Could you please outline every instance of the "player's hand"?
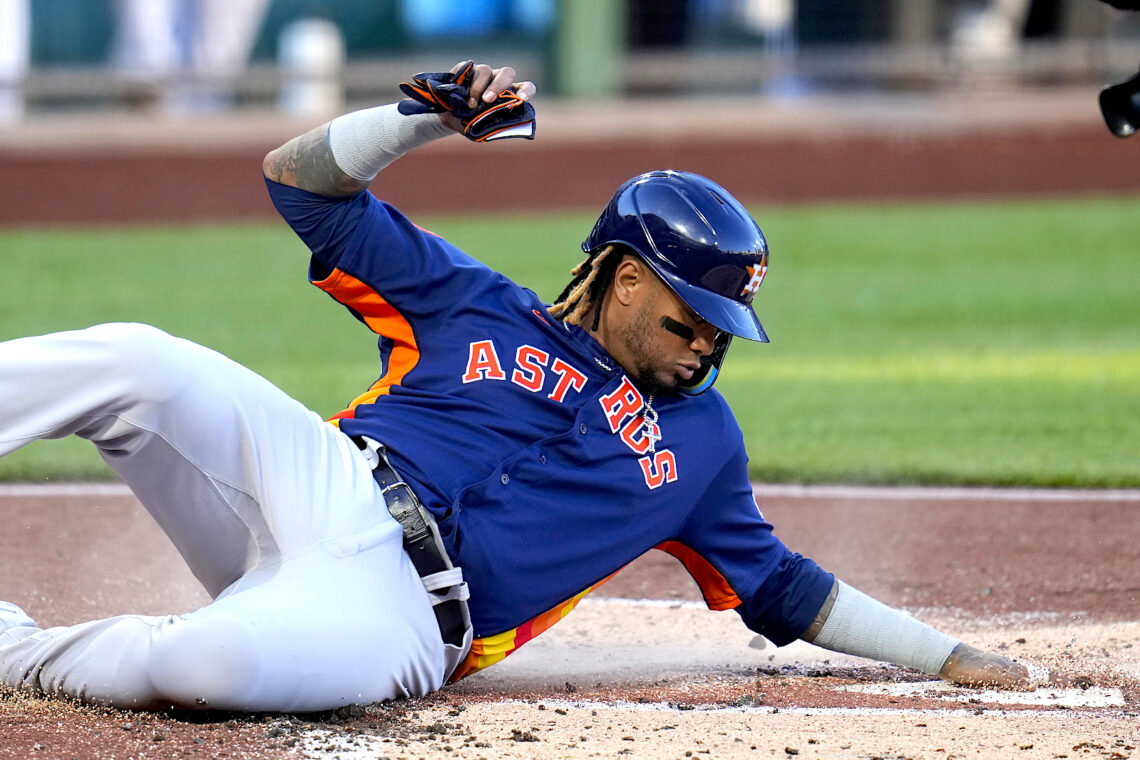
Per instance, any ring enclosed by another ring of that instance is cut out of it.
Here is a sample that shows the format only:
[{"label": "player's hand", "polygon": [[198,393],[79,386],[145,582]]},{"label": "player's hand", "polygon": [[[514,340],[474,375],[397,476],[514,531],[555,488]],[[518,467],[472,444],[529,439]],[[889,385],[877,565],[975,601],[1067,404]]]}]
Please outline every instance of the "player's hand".
[{"label": "player's hand", "polygon": [[984,652],[966,644],[960,644],[949,657],[939,674],[943,679],[970,687],[1024,690],[1033,690],[1042,685],[1066,686],[1068,680],[1065,676],[1052,672],[1047,668],[1039,666],[1030,667],[991,652]]},{"label": "player's hand", "polygon": [[456,64],[449,72],[423,72],[415,75],[408,81],[400,83],[399,87],[408,97],[398,103],[399,113],[410,116],[429,113],[436,113],[445,126],[475,142],[482,142],[514,137],[533,140],[535,133],[535,111],[529,100],[537,90],[533,82],[517,82],[515,70],[510,67],[493,69],[486,64],[476,64],[470,60]]},{"label": "player's hand", "polygon": [[[470,94],[467,105],[474,110],[480,103],[493,103],[503,91],[513,90],[523,101],[527,101],[536,94],[536,85],[529,81],[516,82],[517,72],[510,66],[493,69],[487,64],[474,64],[472,74],[473,78],[470,87]],[[439,114],[440,119],[450,128],[461,133],[465,130],[463,123],[452,113],[444,112]],[[457,74],[468,62],[460,62],[451,68],[450,73]]]},{"label": "player's hand", "polygon": [[[536,93],[536,87],[534,83],[529,81],[516,81],[517,75],[514,69],[510,66],[494,69],[486,64],[475,64],[473,68],[473,79],[470,90],[469,106],[473,108],[477,106],[480,100],[486,103],[492,103],[505,91],[512,88],[522,100],[529,100]],[[462,62],[451,68],[451,73],[456,73],[466,64]]]}]

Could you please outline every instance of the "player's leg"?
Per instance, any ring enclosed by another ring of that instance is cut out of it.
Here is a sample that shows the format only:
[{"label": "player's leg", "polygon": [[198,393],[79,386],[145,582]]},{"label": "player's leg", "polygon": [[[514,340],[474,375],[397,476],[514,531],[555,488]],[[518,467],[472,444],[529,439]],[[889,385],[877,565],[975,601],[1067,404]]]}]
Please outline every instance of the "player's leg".
[{"label": "player's leg", "polygon": [[165,709],[171,707],[263,711],[309,711],[427,693],[441,686],[447,675],[442,641],[425,592],[402,547],[399,526],[392,520],[389,526],[327,543],[247,575],[220,599],[189,615],[164,617],[124,616],[70,627],[38,630],[27,621],[0,633],[0,683],[123,708]]},{"label": "player's leg", "polygon": [[[185,620],[181,629],[171,628],[157,641],[152,678],[164,697],[184,703],[204,692],[212,707],[246,710],[307,711],[428,693],[441,687],[449,672],[438,625],[421,582],[403,549],[401,533],[393,521],[393,530],[385,536],[372,534],[381,543],[359,550],[359,537],[326,544],[303,556],[287,559],[271,579],[240,588]],[[218,689],[211,681],[192,680],[212,658],[211,649],[194,646],[220,625],[225,630],[240,631],[248,653],[246,670],[254,677]]]},{"label": "player's leg", "polygon": [[[156,631],[177,631],[180,638],[200,642],[187,672],[227,672],[232,669],[227,653],[256,650],[261,658],[274,651],[273,667],[258,673],[304,671],[317,651],[339,656],[347,647],[340,618],[359,624],[360,601],[347,597],[337,613],[329,612],[323,638],[311,638],[301,623],[309,618],[310,601],[332,604],[338,589],[351,588],[351,578],[333,577],[312,597],[294,596],[292,587],[278,582],[277,573],[319,545],[367,546],[380,533],[395,530],[361,455],[351,441],[259,376],[211,351],[142,326],[114,325],[0,344],[0,397],[14,401],[0,408],[0,454],[34,439],[75,433],[91,440],[157,519],[212,596],[239,579],[219,605],[229,616],[215,617],[211,606],[184,619],[119,618],[66,629],[8,631],[7,646],[0,642],[0,673],[9,685],[23,684],[80,697],[128,704],[146,694],[176,701],[177,695],[145,691],[154,662],[184,662],[156,654]],[[402,574],[374,575],[366,580],[381,589],[397,581],[396,596],[413,602],[367,608],[383,624],[429,602],[408,564]],[[256,636],[241,647],[239,630],[225,621],[243,621],[263,636],[275,628],[241,612],[239,598],[252,602],[265,596],[279,600],[277,618],[284,636],[279,646],[259,646]],[[437,628],[427,639],[390,636],[384,646],[375,646],[371,670],[356,662],[357,671],[377,675],[424,646],[442,649]],[[390,551],[398,563],[409,563],[397,542]],[[416,689],[433,680],[413,679]],[[269,590],[252,593],[266,583]]]},{"label": "player's leg", "polygon": [[40,631],[25,618],[0,634],[0,682],[95,702],[129,706],[211,706],[235,709],[314,709],[428,691],[443,684],[446,655],[426,594],[400,543],[400,530],[385,509],[363,456],[347,438],[253,373],[205,349],[140,326],[114,325],[0,345],[0,395],[14,402],[0,410],[0,451],[33,439],[76,433],[91,440],[159,521],[213,595],[228,586],[220,600],[188,615],[163,617],[126,616]]},{"label": "player's leg", "polygon": [[209,459],[232,458],[236,466],[242,465],[240,407],[256,396],[242,391],[245,381],[227,395],[225,372],[213,368],[224,363],[211,357],[203,361],[197,348],[143,325],[114,324],[0,343],[0,396],[10,403],[0,404],[0,456],[36,439],[62,437],[73,434],[90,440],[153,514],[211,595],[215,595],[255,564],[264,551],[277,552],[269,526],[244,482],[229,478],[230,471],[211,472]]},{"label": "player's leg", "polygon": [[[156,709],[172,707],[270,711],[306,711],[427,693],[441,686],[448,674],[450,651],[443,643],[423,585],[403,549],[400,527],[384,510],[379,518],[348,532],[299,547],[252,570],[227,589],[217,601],[186,615],[160,617],[128,615],[67,627],[40,629],[18,610],[0,605],[0,683],[99,704]],[[372,501],[376,493],[370,470],[358,452],[345,465],[339,481],[330,483],[328,497],[341,503]]]},{"label": "player's leg", "polygon": [[343,435],[259,375],[210,350],[142,325],[115,324],[0,343],[0,456],[34,440],[74,434],[90,440],[160,524],[212,597],[253,567],[320,538],[340,534],[375,516],[376,503],[358,505],[330,502],[327,481],[343,478],[344,462],[355,457],[354,447]]}]

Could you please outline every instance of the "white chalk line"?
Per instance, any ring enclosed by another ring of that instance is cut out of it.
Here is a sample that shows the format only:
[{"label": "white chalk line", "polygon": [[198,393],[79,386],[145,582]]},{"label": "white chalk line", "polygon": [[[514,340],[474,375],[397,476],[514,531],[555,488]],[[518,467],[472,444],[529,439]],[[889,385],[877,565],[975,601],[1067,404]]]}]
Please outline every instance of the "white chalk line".
[{"label": "white chalk line", "polygon": [[[1036,692],[1006,692],[966,690],[944,682],[916,682],[896,684],[871,684],[840,687],[834,691],[906,696],[924,696],[932,699],[962,702],[970,699],[972,707],[941,709],[855,707],[791,707],[719,705],[700,704],[679,706],[670,702],[637,703],[622,701],[539,699],[539,703],[547,708],[567,711],[608,710],[623,713],[666,713],[674,716],[719,714],[760,715],[780,714],[796,716],[864,717],[935,717],[979,719],[989,716],[1007,720],[1009,715],[1003,708],[1015,706],[1051,708],[1033,712],[1034,720],[1074,721],[1073,713],[1055,708],[1112,708],[1124,706],[1121,689],[1040,689]],[[375,753],[391,741],[381,737],[353,733],[350,744],[344,743],[346,736],[327,729],[311,729],[303,733],[302,740],[306,751],[318,757],[359,758],[374,758]],[[535,704],[529,700],[506,699],[480,704],[509,709]],[[985,708],[997,708],[991,714]]]},{"label": "white chalk line", "polygon": [[1125,703],[1122,690],[1118,688],[1092,687],[1085,689],[1073,688],[1039,687],[1034,691],[966,690],[944,681],[855,684],[837,687],[840,692],[893,696],[919,697],[943,701],[975,700],[979,703],[987,705],[1021,705],[1076,708],[1081,707],[1122,707]]},{"label": "white chalk line", "polygon": [[[753,491],[757,497],[787,498],[852,499],[905,501],[940,500],[973,501],[1045,502],[1140,502],[1140,489],[1076,489],[937,487],[905,486],[901,487],[829,485],[772,484],[754,484]],[[106,496],[128,496],[132,493],[124,483],[0,483],[0,498],[8,497],[12,498]]]}]

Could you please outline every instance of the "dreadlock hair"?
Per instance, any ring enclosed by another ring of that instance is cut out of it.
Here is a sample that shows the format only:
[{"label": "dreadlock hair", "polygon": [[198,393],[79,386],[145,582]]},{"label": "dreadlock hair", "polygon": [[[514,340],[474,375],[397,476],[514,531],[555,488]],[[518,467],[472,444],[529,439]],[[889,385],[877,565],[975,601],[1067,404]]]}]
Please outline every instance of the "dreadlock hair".
[{"label": "dreadlock hair", "polygon": [[[549,311],[553,316],[569,324],[580,324],[582,319],[594,305],[599,305],[621,259],[621,255],[616,255],[617,247],[612,244],[589,252],[586,258],[571,270],[572,279],[565,287]],[[594,313],[592,330],[597,330],[602,309],[598,308]]]}]

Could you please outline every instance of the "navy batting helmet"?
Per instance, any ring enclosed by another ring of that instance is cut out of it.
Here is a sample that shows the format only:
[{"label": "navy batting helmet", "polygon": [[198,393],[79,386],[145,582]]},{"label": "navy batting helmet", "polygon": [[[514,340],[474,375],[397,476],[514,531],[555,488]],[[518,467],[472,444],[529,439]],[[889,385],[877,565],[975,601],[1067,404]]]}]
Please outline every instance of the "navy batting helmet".
[{"label": "navy batting helmet", "polygon": [[693,172],[651,171],[630,179],[619,187],[581,247],[587,252],[612,244],[636,252],[696,314],[722,331],[707,362],[681,390],[697,394],[713,384],[733,335],[756,341],[768,342],[767,336],[751,305],[768,267],[768,246],[761,229],[741,204],[717,184]]}]

